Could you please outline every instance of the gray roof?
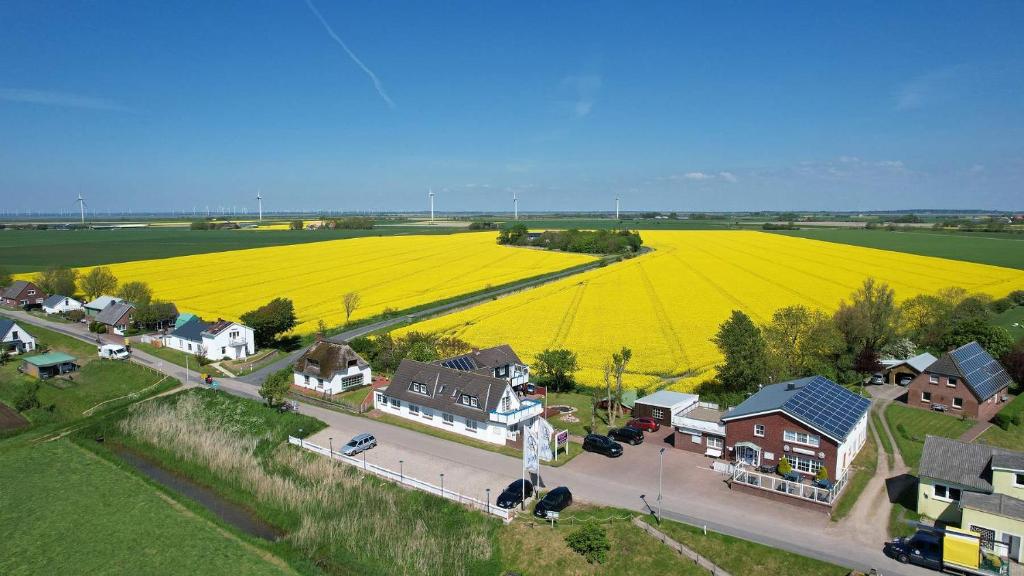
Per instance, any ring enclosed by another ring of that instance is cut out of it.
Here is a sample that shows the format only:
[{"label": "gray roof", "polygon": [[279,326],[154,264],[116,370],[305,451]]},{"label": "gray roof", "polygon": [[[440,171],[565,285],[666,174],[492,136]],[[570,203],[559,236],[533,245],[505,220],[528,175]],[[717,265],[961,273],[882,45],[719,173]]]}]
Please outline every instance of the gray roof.
[{"label": "gray roof", "polygon": [[203,321],[198,317],[194,316],[186,322],[174,330],[171,335],[181,339],[197,343],[202,341],[202,333],[211,325]]},{"label": "gray roof", "polygon": [[1024,501],[1002,494],[984,494],[973,492],[966,492],[961,495],[960,507],[977,510],[1018,520],[1024,520]]},{"label": "gray roof", "polygon": [[1,296],[7,298],[16,298],[30,283],[29,281],[21,280],[16,280],[3,289]]},{"label": "gray roof", "polygon": [[1008,386],[1013,381],[1000,363],[993,358],[979,343],[973,341],[950,352],[943,354],[941,358],[929,366],[926,371],[930,373],[956,377],[962,380],[979,400],[985,401]]},{"label": "gray roof", "polygon": [[780,411],[838,442],[844,441],[870,408],[870,401],[852,392],[823,376],[813,376],[766,386],[724,415],[723,422],[765,413]]},{"label": "gray roof", "polygon": [[337,372],[347,372],[350,363],[354,362],[361,371],[369,366],[367,362],[347,344],[341,344],[326,340],[319,340],[306,350],[295,363],[294,371],[300,373],[328,380],[332,379]]},{"label": "gray roof", "polygon": [[65,298],[68,297],[61,295],[52,295],[47,298],[43,301],[43,306],[51,308],[60,305]]},{"label": "gray roof", "polygon": [[930,366],[937,361],[937,358],[931,354],[926,352],[903,360],[897,360],[882,362],[884,363],[888,363],[890,369],[903,365],[907,366],[914,370],[915,372],[920,373],[926,370]]},{"label": "gray roof", "polygon": [[724,411],[698,406],[682,415],[688,418],[699,421],[709,422],[717,424],[720,422]]},{"label": "gray roof", "polygon": [[509,344],[503,344],[490,348],[473,350],[469,353],[437,361],[436,363],[446,367],[458,370],[469,371],[492,368],[523,363]]},{"label": "gray roof", "polygon": [[993,454],[991,464],[992,468],[1017,471],[1024,471],[1024,453],[1020,452],[1004,451],[1000,451]]},{"label": "gray roof", "polygon": [[641,404],[671,409],[683,404],[687,407],[696,404],[698,400],[697,395],[665,390],[661,390],[651,394],[637,399],[633,405]]},{"label": "gray roof", "polygon": [[11,319],[7,318],[0,318],[0,338],[6,336],[9,331],[14,327],[15,321]]},{"label": "gray roof", "polygon": [[926,439],[919,466],[919,476],[965,487],[984,492],[992,492],[991,462],[994,452],[1002,450],[987,445],[979,444],[971,444],[948,438],[928,435]]},{"label": "gray roof", "polygon": [[[484,375],[447,368],[436,364],[419,362],[405,358],[400,364],[384,393],[388,396],[440,411],[480,421],[487,421],[489,412],[496,410],[503,393],[509,385],[505,380]],[[470,407],[459,402],[462,394],[477,397],[479,407]],[[410,390],[413,382],[426,385],[428,391],[426,395]]]},{"label": "gray roof", "polygon": [[96,321],[108,325],[113,325],[119,320],[128,312],[134,309],[132,305],[123,301],[110,304],[96,315]]},{"label": "gray roof", "polygon": [[120,302],[123,300],[116,297],[106,295],[102,295],[85,304],[84,307],[96,310],[103,310],[113,303]]}]

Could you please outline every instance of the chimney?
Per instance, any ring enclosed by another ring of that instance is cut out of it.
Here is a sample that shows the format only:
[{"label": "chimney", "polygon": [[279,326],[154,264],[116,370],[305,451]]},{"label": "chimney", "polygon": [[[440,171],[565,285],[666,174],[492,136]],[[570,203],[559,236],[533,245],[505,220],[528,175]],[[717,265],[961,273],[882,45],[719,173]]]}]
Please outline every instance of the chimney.
[{"label": "chimney", "polygon": [[480,350],[479,348],[475,347],[473,347],[472,350],[473,355],[478,355]]},{"label": "chimney", "polygon": [[789,382],[788,384],[787,382],[786,390],[791,391],[795,390],[796,388],[796,384],[793,382]]}]

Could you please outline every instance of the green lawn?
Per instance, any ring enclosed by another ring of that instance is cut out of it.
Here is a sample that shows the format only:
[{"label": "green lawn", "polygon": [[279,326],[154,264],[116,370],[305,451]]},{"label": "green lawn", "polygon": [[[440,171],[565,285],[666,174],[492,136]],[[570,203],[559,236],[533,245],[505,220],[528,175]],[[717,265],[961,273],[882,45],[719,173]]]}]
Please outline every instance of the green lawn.
[{"label": "green lawn", "polygon": [[[1011,423],[1006,431],[994,425],[981,435],[977,442],[984,443],[1009,449],[1020,451],[1024,445],[1024,426],[1015,425]],[[1024,395],[1019,395],[999,412],[1012,416],[1024,410]]]},{"label": "green lawn", "polygon": [[871,414],[871,422],[878,434],[882,448],[886,454],[888,463],[891,468],[894,464],[894,451],[890,436],[886,432],[878,411],[872,409]]},{"label": "green lawn", "polygon": [[0,542],[0,573],[10,576],[48,574],[145,574],[192,575],[198,572],[214,575],[252,574],[264,575],[293,573],[286,565],[266,552],[227,533],[209,521],[170,501],[148,484],[68,441],[62,440],[0,453]]},{"label": "green lawn", "polygon": [[1019,269],[1024,269],[1024,237],[1018,234],[971,235],[957,232],[941,232],[924,229],[907,232],[857,229],[804,229],[795,231],[778,231],[774,233],[826,241],[915,254],[967,261]]},{"label": "green lawn", "polygon": [[[59,351],[64,352],[82,360],[86,361],[98,358],[97,347],[93,344],[84,341],[74,337],[23,322],[22,327],[37,339],[37,347],[41,350],[47,347],[51,347]],[[6,315],[0,309],[0,317],[16,319]],[[34,355],[34,352],[27,355]]]},{"label": "green lawn", "polygon": [[277,349],[265,349],[259,351],[254,355],[245,360],[231,361],[222,361],[220,364],[233,373],[237,375],[248,374],[276,361],[284,357],[286,353]]},{"label": "green lawn", "polygon": [[873,436],[869,431],[865,445],[855,459],[848,474],[849,479],[839,499],[835,504],[832,511],[831,520],[838,521],[846,517],[852,509],[871,479],[875,474],[877,470],[878,448]]},{"label": "green lawn", "polygon": [[809,558],[775,548],[710,531],[705,536],[701,529],[684,524],[663,519],[659,526],[650,515],[642,518],[670,537],[695,551],[730,573],[737,576],[773,576],[787,574],[806,576],[846,576],[850,570],[829,563]]},{"label": "green lawn", "polygon": [[208,364],[205,366],[200,366],[195,355],[190,354],[177,350],[165,347],[157,347],[150,344],[142,343],[132,343],[132,348],[146,353],[171,363],[182,367],[186,367],[186,358],[188,367],[192,372],[192,376],[198,378],[198,374],[203,373],[208,373],[215,377],[224,377],[227,375]]},{"label": "green lawn", "polygon": [[173,228],[163,227],[113,230],[0,230],[0,253],[4,253],[3,268],[12,273],[34,272],[52,266],[78,267],[215,252],[370,236],[445,234],[456,232],[465,228],[410,226],[389,226],[366,230],[270,231],[224,230],[193,231],[186,228]]},{"label": "green lawn", "polygon": [[[570,415],[580,421],[576,422],[568,422],[561,416],[550,417],[550,423],[557,429],[568,429],[572,435],[583,436],[590,432],[592,424],[595,433],[604,433],[609,429],[607,413],[602,410],[598,410],[597,419],[592,422],[593,415],[592,400],[591,394],[584,392],[557,393],[551,392],[547,400],[547,406],[564,405],[574,406],[577,410]],[[616,419],[616,426],[622,426],[629,418],[628,414],[624,418]]]},{"label": "green lawn", "polygon": [[906,465],[914,470],[918,466],[923,448],[925,437],[929,435],[958,438],[975,423],[971,420],[962,420],[956,416],[910,407],[895,401],[887,407],[885,417]]},{"label": "green lawn", "polygon": [[1014,340],[1024,337],[1024,306],[1016,306],[996,316],[992,320],[993,324],[1006,328],[1010,333]]}]

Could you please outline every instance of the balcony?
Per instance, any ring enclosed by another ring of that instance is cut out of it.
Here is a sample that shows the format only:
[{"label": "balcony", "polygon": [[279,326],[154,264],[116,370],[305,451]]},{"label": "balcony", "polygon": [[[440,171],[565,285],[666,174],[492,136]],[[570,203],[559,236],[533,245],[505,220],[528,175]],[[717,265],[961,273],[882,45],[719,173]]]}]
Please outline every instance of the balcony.
[{"label": "balcony", "polygon": [[489,413],[489,420],[493,422],[509,425],[516,424],[539,415],[543,412],[543,407],[542,403],[536,400],[522,400],[519,409],[508,412],[500,412],[496,410]]},{"label": "balcony", "polygon": [[236,347],[247,347],[247,341],[243,338],[237,337],[235,338],[230,338],[228,342],[229,346]]}]

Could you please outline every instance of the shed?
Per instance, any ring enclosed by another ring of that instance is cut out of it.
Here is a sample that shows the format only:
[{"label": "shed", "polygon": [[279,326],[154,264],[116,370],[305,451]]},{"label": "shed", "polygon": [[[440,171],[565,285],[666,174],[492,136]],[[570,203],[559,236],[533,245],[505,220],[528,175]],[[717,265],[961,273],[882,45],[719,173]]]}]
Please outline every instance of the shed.
[{"label": "shed", "polygon": [[76,363],[75,358],[67,354],[59,352],[51,352],[43,354],[23,358],[21,368],[22,372],[40,379],[46,379],[72,372],[77,371],[79,367]]},{"label": "shed", "polygon": [[662,390],[635,400],[632,412],[634,417],[651,417],[662,426],[671,427],[673,416],[682,412],[698,403],[698,395]]}]

